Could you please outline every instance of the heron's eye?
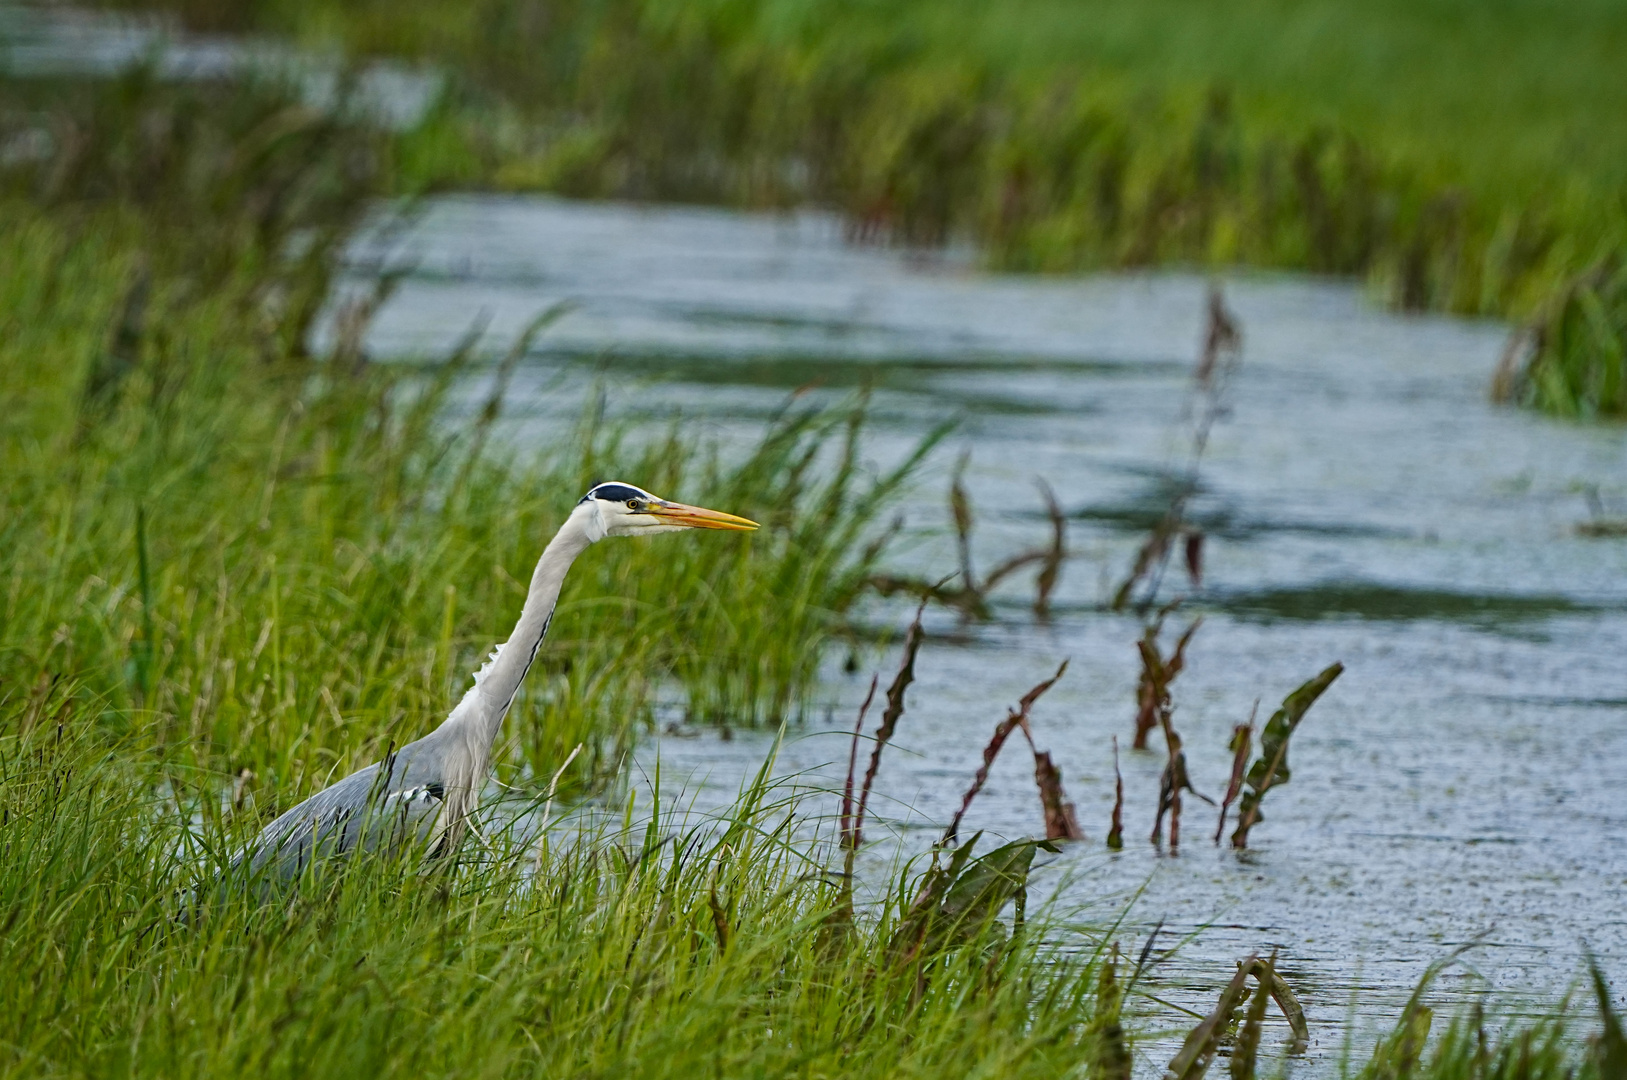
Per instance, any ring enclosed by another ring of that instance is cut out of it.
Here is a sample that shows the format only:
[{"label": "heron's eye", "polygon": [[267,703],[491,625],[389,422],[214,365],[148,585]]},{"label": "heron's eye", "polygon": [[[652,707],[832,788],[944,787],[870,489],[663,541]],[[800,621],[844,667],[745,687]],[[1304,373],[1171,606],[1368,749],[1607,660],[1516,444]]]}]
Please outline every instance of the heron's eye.
[{"label": "heron's eye", "polygon": [[646,507],[645,501],[637,498],[627,500],[626,504],[629,510],[636,513],[644,511]]}]

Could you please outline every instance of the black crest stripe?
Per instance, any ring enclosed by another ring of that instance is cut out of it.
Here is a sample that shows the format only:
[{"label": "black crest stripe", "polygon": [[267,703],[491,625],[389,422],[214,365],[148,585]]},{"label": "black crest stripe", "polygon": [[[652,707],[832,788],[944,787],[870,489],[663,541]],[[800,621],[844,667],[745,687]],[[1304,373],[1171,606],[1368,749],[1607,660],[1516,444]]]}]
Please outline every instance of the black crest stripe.
[{"label": "black crest stripe", "polygon": [[646,494],[635,488],[623,484],[607,483],[598,486],[589,493],[596,498],[607,501],[620,502],[647,497]]}]

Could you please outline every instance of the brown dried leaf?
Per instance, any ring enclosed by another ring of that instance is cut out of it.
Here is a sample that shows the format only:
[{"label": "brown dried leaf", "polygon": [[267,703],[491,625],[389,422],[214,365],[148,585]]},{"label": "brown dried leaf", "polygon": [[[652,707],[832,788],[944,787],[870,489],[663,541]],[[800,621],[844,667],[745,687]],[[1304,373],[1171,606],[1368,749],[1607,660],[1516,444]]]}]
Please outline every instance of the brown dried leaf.
[{"label": "brown dried leaf", "polygon": [[1034,754],[1035,762],[1035,776],[1044,813],[1047,840],[1084,840],[1085,836],[1078,822],[1074,804],[1066,799],[1059,770],[1054,763],[1049,752],[1040,752],[1036,750]]},{"label": "brown dried leaf", "polygon": [[1013,730],[1020,726],[1033,744],[1027,728],[1027,718],[1032,705],[1064,675],[1068,665],[1066,660],[1059,667],[1055,675],[1034,687],[1020,700],[1017,708],[1009,711],[1007,717],[999,724],[984,751],[982,765],[976,773],[972,784],[964,796],[962,803],[941,839],[940,844],[949,844],[956,837],[959,825],[974,799],[987,781],[990,766]]},{"label": "brown dried leaf", "polygon": [[1166,1080],[1197,1080],[1204,1075],[1216,1051],[1220,1037],[1229,1025],[1232,1017],[1246,995],[1246,980],[1258,957],[1250,955],[1222,992],[1214,1010],[1189,1033],[1181,1050],[1171,1062],[1166,1073]]},{"label": "brown dried leaf", "polygon": [[1115,777],[1115,799],[1109,831],[1106,840],[1107,847],[1112,850],[1120,850],[1123,846],[1122,834],[1123,826],[1122,817],[1124,794],[1122,776],[1119,766],[1118,746],[1116,736],[1112,740],[1114,757]]}]

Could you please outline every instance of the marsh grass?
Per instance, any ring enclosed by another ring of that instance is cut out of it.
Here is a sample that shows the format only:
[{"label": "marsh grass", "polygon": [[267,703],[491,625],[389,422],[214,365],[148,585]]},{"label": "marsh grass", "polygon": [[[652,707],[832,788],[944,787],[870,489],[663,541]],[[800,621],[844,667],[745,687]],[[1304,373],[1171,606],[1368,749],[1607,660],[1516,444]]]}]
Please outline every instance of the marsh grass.
[{"label": "marsh grass", "polygon": [[[181,785],[147,729],[111,736],[99,719],[105,706],[83,687],[61,681],[38,699],[13,694],[0,701],[0,814],[6,847],[0,878],[8,961],[0,988],[0,1075],[210,1076],[251,1071],[272,1076],[576,1075],[581,1076],[1128,1076],[1131,1047],[1114,953],[1046,907],[1005,924],[1037,843],[1009,845],[972,860],[970,839],[958,866],[907,867],[855,913],[829,867],[835,848],[810,835],[802,804],[771,781],[772,754],[732,806],[699,821],[630,794],[620,811],[557,821],[545,841],[494,822],[464,860],[424,873],[413,862],[370,859],[305,877],[268,904],[244,892],[213,893],[204,905],[187,901],[258,824],[211,785]],[[1345,1073],[1378,1080],[1592,1080],[1620,1057],[1619,1023],[1592,1044],[1574,1012],[1500,1027],[1471,1010],[1431,1040],[1424,987],[1374,1053],[1345,1061]],[[1237,1052],[1236,998],[1198,1033],[1210,1056]],[[1234,1075],[1273,1074],[1273,1050],[1255,1045],[1261,1062]]]},{"label": "marsh grass", "polygon": [[[434,58],[452,71],[454,87],[430,120],[400,143],[401,174],[413,187],[480,184],[578,195],[778,207],[813,202],[841,210],[857,240],[931,244],[971,237],[998,268],[1036,272],[1166,264],[1251,265],[1364,277],[1395,306],[1522,317],[1562,302],[1576,276],[1627,245],[1619,163],[1622,125],[1603,120],[1624,86],[1609,42],[1622,40],[1623,21],[1607,4],[1580,4],[1559,20],[1537,5],[1509,5],[1470,21],[1452,4],[1367,6],[1357,15],[1334,3],[1112,6],[1039,0],[988,10],[965,4],[599,0],[332,4],[330,0],[119,0],[119,5],[171,9],[197,27],[275,30],[354,51]],[[1575,369],[1601,369],[1620,384],[1621,353],[1592,332],[1541,354],[1529,402],[1558,413],[1592,414],[1587,392],[1576,407]],[[1623,315],[1607,305],[1609,338],[1620,342]]]},{"label": "marsh grass", "polygon": [[[231,314],[207,304],[173,308],[110,404],[82,423],[81,383],[119,309],[127,259],[100,230],[64,260],[54,225],[15,222],[0,241],[24,273],[8,278],[21,332],[4,344],[8,393],[29,406],[11,419],[7,447],[5,678],[28,686],[43,672],[80,676],[106,694],[116,714],[153,716],[157,738],[210,762],[295,780],[302,760],[325,772],[433,725],[488,647],[505,636],[537,553],[583,489],[603,475],[634,477],[654,490],[736,508],[768,524],[760,543],[626,545],[592,553],[573,577],[527,698],[510,728],[539,772],[579,741],[596,748],[587,765],[602,771],[613,747],[674,690],[695,719],[744,724],[794,715],[804,701],[821,649],[858,593],[875,552],[863,546],[870,512],[909,471],[867,477],[857,457],[862,413],[785,412],[752,451],[729,463],[671,431],[636,445],[624,432],[583,422],[537,453],[471,456],[469,434],[440,424],[447,378],[414,388],[377,369],[360,377],[263,358]],[[838,467],[815,474],[812,463],[834,440]]]},{"label": "marsh grass", "polygon": [[[0,226],[0,307],[8,313],[0,339],[0,473],[0,680],[11,695],[67,678],[96,694],[109,730],[143,729],[180,765],[230,775],[269,811],[427,730],[442,718],[487,650],[508,633],[538,552],[592,481],[618,475],[663,493],[747,512],[767,526],[754,540],[606,545],[577,566],[499,759],[546,778],[578,743],[586,747],[566,783],[608,777],[659,705],[706,723],[748,724],[794,718],[807,703],[824,644],[838,634],[881,548],[870,536],[871,517],[931,445],[931,438],[897,469],[877,475],[861,460],[862,401],[829,410],[782,409],[756,445],[726,456],[671,427],[637,431],[585,415],[534,449],[493,443],[495,407],[462,419],[449,408],[449,391],[484,363],[466,349],[426,369],[382,369],[345,352],[312,358],[304,345],[317,306],[297,298],[320,286],[380,174],[346,164],[371,158],[373,136],[339,127],[306,139],[311,118],[262,89],[167,89],[136,79],[28,116],[115,145],[57,155],[119,164],[42,188],[57,158],[16,173]],[[247,173],[219,205],[199,198],[253,154],[288,161]]]},{"label": "marsh grass", "polygon": [[641,807],[636,825],[558,826],[541,853],[500,833],[459,867],[422,875],[408,865],[375,860],[307,879],[269,905],[241,892],[216,895],[184,924],[173,921],[178,897],[245,828],[210,792],[166,791],[167,762],[147,750],[148,732],[111,742],[98,726],[95,707],[81,687],[59,724],[23,724],[21,701],[0,706],[7,853],[0,874],[9,962],[0,986],[0,1071],[7,1075],[208,1076],[241,1073],[310,1076],[577,1075],[581,1076],[812,1075],[1059,1075],[1084,1053],[1094,985],[1089,957],[1068,958],[1024,935],[988,934],[997,910],[931,952],[889,961],[889,946],[913,897],[911,874],[839,934],[824,933],[838,894],[806,841],[796,839],[797,808],[761,776],[719,818],[684,825]]},{"label": "marsh grass", "polygon": [[1033,613],[1042,622],[1050,619],[1051,599],[1069,557],[1066,518],[1052,488],[1042,479],[1036,477],[1036,486],[1045,503],[1052,536],[1046,545],[1019,552],[990,567],[986,574],[979,573],[972,558],[974,516],[971,498],[962,481],[970,453],[961,455],[952,478],[948,498],[949,514],[956,538],[959,561],[959,575],[936,581],[918,576],[885,573],[872,575],[868,583],[879,595],[912,594],[957,611],[962,623],[995,618],[991,597],[1003,581],[1029,566],[1035,566]]},{"label": "marsh grass", "polygon": [[1497,400],[1539,405],[1548,411],[1583,418],[1627,418],[1627,261],[1619,256],[1607,258],[1567,282],[1511,341],[1492,389]]},{"label": "marsh grass", "polygon": [[[391,150],[370,133],[294,109],[272,87],[161,87],[139,76],[55,97],[5,85],[7,137],[47,129],[46,153],[9,162],[0,211],[0,883],[0,1075],[265,1076],[1129,1076],[1115,965],[1051,912],[1016,917],[1038,842],[1017,842],[974,859],[970,840],[943,866],[907,866],[861,911],[795,802],[769,783],[772,758],[729,811],[697,825],[625,802],[619,824],[558,823],[540,844],[511,815],[437,870],[372,858],[308,876],[274,901],[211,887],[215,874],[273,812],[437,722],[486,648],[508,630],[537,551],[589,481],[611,473],[755,516],[770,527],[750,540],[608,545],[577,567],[532,684],[510,723],[503,772],[531,805],[554,796],[565,765],[567,794],[611,775],[635,732],[663,702],[720,724],[786,719],[806,700],[822,643],[846,633],[842,616],[872,572],[871,515],[909,470],[874,476],[859,461],[862,409],[783,412],[747,452],[726,457],[673,431],[639,434],[587,417],[534,452],[499,444],[487,416],[459,419],[447,406],[451,386],[484,361],[467,349],[423,371],[378,369],[347,348],[313,358],[304,345],[328,291],[334,254],[372,197],[390,188]],[[1450,1035],[1428,1056],[1415,1010],[1365,1070],[1371,1076],[1602,1076],[1573,1028],[1528,1025],[1493,1044]]]}]

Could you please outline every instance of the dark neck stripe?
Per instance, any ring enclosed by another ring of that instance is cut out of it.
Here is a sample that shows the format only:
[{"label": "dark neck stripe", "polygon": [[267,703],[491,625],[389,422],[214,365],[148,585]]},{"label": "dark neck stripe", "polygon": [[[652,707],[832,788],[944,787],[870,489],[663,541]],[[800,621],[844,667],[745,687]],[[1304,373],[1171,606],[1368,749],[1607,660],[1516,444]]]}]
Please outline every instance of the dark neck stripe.
[{"label": "dark neck stripe", "polygon": [[552,612],[550,612],[543,625],[541,631],[531,646],[528,658],[513,692],[503,706],[500,715],[505,716],[531,667],[534,663],[541,644],[545,637],[551,624]]}]

